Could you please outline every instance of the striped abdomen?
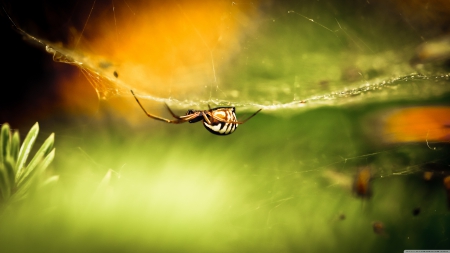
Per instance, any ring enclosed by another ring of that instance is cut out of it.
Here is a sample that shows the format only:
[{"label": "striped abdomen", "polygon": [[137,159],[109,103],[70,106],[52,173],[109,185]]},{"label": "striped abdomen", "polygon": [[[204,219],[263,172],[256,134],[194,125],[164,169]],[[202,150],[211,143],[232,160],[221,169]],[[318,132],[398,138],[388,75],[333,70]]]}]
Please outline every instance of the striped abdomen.
[{"label": "striped abdomen", "polygon": [[208,119],[210,120],[211,124],[210,124],[205,120],[203,120],[203,124],[207,130],[214,134],[221,135],[227,135],[232,133],[237,129],[238,124],[234,123],[228,123],[231,122],[235,122],[237,121],[235,113],[235,107],[219,107],[214,109],[211,113],[212,117],[208,115]]}]

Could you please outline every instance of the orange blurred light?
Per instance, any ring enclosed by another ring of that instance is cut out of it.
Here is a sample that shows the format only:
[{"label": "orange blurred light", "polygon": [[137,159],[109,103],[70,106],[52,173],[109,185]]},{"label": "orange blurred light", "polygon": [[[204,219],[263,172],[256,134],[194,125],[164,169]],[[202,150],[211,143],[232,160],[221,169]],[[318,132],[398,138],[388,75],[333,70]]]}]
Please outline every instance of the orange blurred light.
[{"label": "orange blurred light", "polygon": [[107,12],[102,15],[95,15],[95,11],[86,22],[87,28],[79,36],[83,39],[74,41],[77,50],[88,56],[86,60],[104,70],[108,68],[108,73],[115,71],[120,81],[148,94],[160,97],[176,96],[185,93],[197,94],[199,87],[201,92],[206,85],[216,82],[221,68],[225,64],[239,52],[243,29],[251,27],[257,9],[255,3],[247,5],[237,5],[227,1],[136,1],[114,7],[114,12],[108,5]]},{"label": "orange blurred light", "polygon": [[[61,91],[64,98],[84,97],[87,89],[91,93],[90,83],[93,87],[100,99],[124,98],[107,102],[120,115],[138,112],[144,121],[148,119],[138,108],[129,90],[133,89],[138,96],[148,95],[160,98],[175,98],[181,100],[201,100],[210,95],[211,87],[219,86],[221,69],[229,63],[241,51],[241,42],[246,34],[256,26],[258,11],[257,2],[242,4],[226,1],[128,1],[117,2],[115,6],[102,6],[98,3],[90,6],[84,6],[84,11],[91,10],[90,16],[86,15],[84,26],[78,28],[73,37],[73,41],[67,52],[78,57],[77,61],[83,64],[65,62],[78,66],[87,78],[85,92],[78,89],[72,89],[70,85],[65,85]],[[156,114],[163,113],[164,106],[159,102],[148,100],[141,101],[148,110]],[[60,74],[58,82],[67,83],[67,75]],[[129,107],[137,109],[130,112]]]},{"label": "orange blurred light", "polygon": [[386,141],[394,143],[397,142],[409,142],[432,141],[450,141],[450,107],[414,107],[398,110],[391,114],[386,120],[384,127],[384,133],[387,138]]}]

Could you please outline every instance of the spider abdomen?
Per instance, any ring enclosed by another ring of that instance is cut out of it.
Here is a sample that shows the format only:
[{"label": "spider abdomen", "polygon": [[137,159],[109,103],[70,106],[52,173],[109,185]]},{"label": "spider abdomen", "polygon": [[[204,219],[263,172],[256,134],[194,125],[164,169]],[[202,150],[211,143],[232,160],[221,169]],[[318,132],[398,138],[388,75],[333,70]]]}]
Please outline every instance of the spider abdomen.
[{"label": "spider abdomen", "polygon": [[219,135],[227,135],[232,133],[237,129],[238,124],[230,122],[236,122],[237,120],[234,107],[224,107],[220,108],[216,108],[212,111],[210,117],[208,114],[209,123],[204,119],[203,124],[207,130],[214,134]]},{"label": "spider abdomen", "polygon": [[208,124],[205,120],[203,123],[206,129],[212,133],[214,134],[221,135],[227,135],[233,133],[236,129],[238,125],[239,124],[220,122],[216,124]]}]

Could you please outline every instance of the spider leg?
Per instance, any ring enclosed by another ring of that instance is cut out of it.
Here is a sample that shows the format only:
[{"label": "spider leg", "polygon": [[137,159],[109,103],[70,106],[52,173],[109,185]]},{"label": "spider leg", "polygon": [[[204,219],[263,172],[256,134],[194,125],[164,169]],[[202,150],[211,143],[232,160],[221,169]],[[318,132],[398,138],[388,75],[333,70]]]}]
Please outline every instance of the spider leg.
[{"label": "spider leg", "polygon": [[173,112],[167,104],[165,104],[168,110],[173,117],[177,119],[183,119],[181,117],[173,113]]},{"label": "spider leg", "polygon": [[251,118],[253,117],[263,109],[260,109],[257,111],[249,117],[246,119],[242,121],[224,121],[224,120],[213,116],[213,118],[221,122],[227,123],[238,124],[243,124]]},{"label": "spider leg", "polygon": [[188,115],[180,116],[180,120],[186,121],[190,121],[200,116],[202,112],[196,112]]},{"label": "spider leg", "polygon": [[185,118],[179,118],[178,116],[177,120],[171,120],[167,119],[154,115],[148,113],[137,98],[132,90],[130,90],[137,102],[146,115],[151,118],[162,121],[169,123],[178,124],[186,122],[189,119]]},{"label": "spider leg", "polygon": [[207,116],[205,115],[207,114],[211,116],[212,116],[212,114],[208,112],[206,114],[203,110],[201,113],[203,116],[206,122],[210,125],[211,125],[211,123]]},{"label": "spider leg", "polygon": [[191,114],[180,116],[179,116],[174,113],[173,112],[167,104],[165,104],[168,110],[174,118],[179,119],[177,120],[189,121],[194,119],[198,117],[199,115],[200,117],[200,112],[196,112]]},{"label": "spider leg", "polygon": [[253,117],[262,110],[262,108],[260,109],[246,119],[240,122],[235,122],[238,124],[243,124],[244,123]]}]

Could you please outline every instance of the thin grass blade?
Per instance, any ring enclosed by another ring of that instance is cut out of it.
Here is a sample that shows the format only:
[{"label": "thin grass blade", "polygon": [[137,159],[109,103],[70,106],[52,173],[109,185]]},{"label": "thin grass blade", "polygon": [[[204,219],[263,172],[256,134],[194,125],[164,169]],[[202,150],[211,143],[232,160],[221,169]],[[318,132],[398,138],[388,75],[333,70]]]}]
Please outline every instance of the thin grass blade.
[{"label": "thin grass blade", "polygon": [[14,131],[12,138],[11,143],[10,155],[14,162],[13,165],[15,165],[18,159],[19,152],[20,146],[20,137],[18,131]]},{"label": "thin grass blade", "polygon": [[12,157],[8,157],[4,163],[4,167],[7,173],[8,179],[8,180],[10,187],[10,188],[12,192],[15,187],[15,176],[14,161],[12,161]]},{"label": "thin grass blade", "polygon": [[38,153],[40,154],[36,154],[30,163],[23,169],[23,173],[22,174],[18,176],[16,175],[17,188],[21,188],[24,182],[25,181],[29,180],[36,172],[37,168],[39,168],[40,164],[43,160],[44,158],[43,153]]},{"label": "thin grass blade", "polygon": [[11,192],[11,187],[9,184],[8,176],[7,172],[5,168],[2,163],[2,165],[0,165],[0,196],[1,196],[3,201],[5,201],[9,199]]},{"label": "thin grass blade", "polygon": [[51,151],[53,149],[54,141],[54,134],[52,133],[47,139],[36,153],[35,155],[26,168],[26,169],[23,170],[21,174],[17,176],[17,182],[20,184],[22,180],[28,176],[29,174],[33,172],[33,171],[42,159],[42,158],[47,156]]},{"label": "thin grass blade", "polygon": [[24,165],[27,159],[33,145],[36,139],[37,135],[39,131],[39,127],[38,123],[35,123],[27,135],[20,149],[16,166],[17,168],[16,179],[18,179],[23,172]]},{"label": "thin grass blade", "polygon": [[21,199],[24,195],[28,193],[28,191],[33,184],[39,180],[39,175],[41,175],[53,160],[55,155],[55,149],[53,149],[38,165],[36,169],[33,170],[33,173],[28,174],[28,176],[23,179],[18,185],[18,189],[14,196],[16,198],[17,198]]},{"label": "thin grass blade", "polygon": [[3,163],[5,160],[9,150],[10,142],[10,128],[8,124],[6,123],[2,125],[0,136],[0,163]]},{"label": "thin grass blade", "polygon": [[54,159],[55,155],[55,149],[54,147],[44,159],[42,165],[41,163],[42,169],[42,171],[45,171],[50,164]]}]

